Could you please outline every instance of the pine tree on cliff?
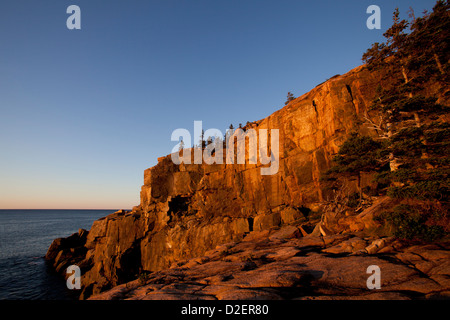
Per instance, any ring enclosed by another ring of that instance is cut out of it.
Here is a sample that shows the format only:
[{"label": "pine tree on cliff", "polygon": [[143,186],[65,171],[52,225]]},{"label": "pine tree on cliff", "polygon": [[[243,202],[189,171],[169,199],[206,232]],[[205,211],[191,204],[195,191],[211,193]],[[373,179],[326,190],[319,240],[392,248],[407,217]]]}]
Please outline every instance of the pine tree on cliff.
[{"label": "pine tree on cliff", "polygon": [[[372,110],[377,111],[382,120],[378,122],[365,118],[386,142],[385,150],[390,154],[390,170],[380,172],[376,178],[376,182],[387,187],[386,194],[400,201],[414,199],[415,203],[414,209],[419,213],[421,223],[413,223],[409,216],[413,214],[413,207],[398,206],[388,216],[388,220],[401,229],[413,235],[430,239],[442,234],[443,226],[448,229],[448,223],[444,213],[440,219],[435,212],[449,212],[450,178],[450,165],[448,159],[450,152],[450,126],[441,115],[449,113],[449,107],[436,103],[438,99],[428,96],[427,85],[447,87],[450,56],[449,40],[450,34],[450,6],[448,1],[438,1],[430,13],[425,13],[423,17],[416,18],[414,12],[410,10],[411,23],[399,19],[398,8],[394,13],[394,25],[385,32],[386,43],[376,43],[362,56],[369,69],[380,69],[385,76],[377,90]],[[409,24],[410,32],[404,33]],[[424,227],[425,222],[430,226]]]},{"label": "pine tree on cliff", "polygon": [[400,9],[396,8],[393,14],[393,25],[383,34],[386,39],[386,45],[392,58],[390,62],[394,68],[400,71],[404,79],[406,85],[409,81],[407,71],[405,67],[407,63],[408,55],[405,49],[409,39],[405,31],[409,24],[407,20],[400,20],[399,15],[399,10]]},{"label": "pine tree on cliff", "polygon": [[183,150],[185,145],[183,140],[181,139],[179,146],[179,151]]},{"label": "pine tree on cliff", "polygon": [[226,132],[224,138],[224,147],[226,147],[227,142],[228,144],[228,139],[229,139],[232,134],[233,136],[234,131],[234,127],[233,124],[230,124],[229,128]]},{"label": "pine tree on cliff", "polygon": [[408,68],[412,70],[421,70],[422,77],[432,77],[442,81],[448,81],[450,54],[449,40],[450,38],[450,21],[449,17],[450,3],[447,1],[438,1],[434,7],[432,13],[427,13],[422,17],[416,19],[413,15],[413,21],[411,25],[411,33],[409,37],[412,41],[408,42],[407,50],[412,53],[412,58]]},{"label": "pine tree on cliff", "polygon": [[[394,10],[393,24],[384,34],[387,40],[383,44],[376,43],[364,53],[362,60],[367,63],[368,69],[377,69],[382,68],[389,78],[390,87],[377,89],[377,95],[372,108],[381,112],[381,122],[377,125],[371,120],[367,119],[379,133],[384,134],[383,130],[387,131],[387,137],[393,137],[404,124],[405,118],[410,114],[414,119],[416,127],[420,127],[422,123],[421,118],[425,115],[435,112],[442,111],[442,106],[435,104],[435,99],[425,98],[419,94],[423,89],[423,83],[433,78],[437,80],[447,79],[449,54],[448,39],[450,35],[449,1],[438,1],[434,7],[432,13],[416,19],[412,9],[409,17],[413,18],[412,24],[400,19],[398,9]],[[391,155],[391,170],[395,171],[401,164],[392,152]],[[409,24],[412,32],[406,35],[405,30]],[[422,137],[425,145],[427,141]],[[422,156],[426,156],[425,152]]]},{"label": "pine tree on cliff", "polygon": [[204,130],[202,129],[200,138],[199,143],[200,148],[203,149],[205,148],[206,144],[204,137]]},{"label": "pine tree on cliff", "polygon": [[[365,64],[371,69],[383,67],[389,69],[395,73],[399,72],[402,76],[405,84],[407,84],[412,80],[419,82],[424,79],[428,80],[430,76],[434,76],[439,75],[438,80],[447,80],[448,76],[450,56],[449,37],[450,39],[450,14],[449,16],[450,5],[448,1],[438,1],[434,7],[432,13],[427,13],[422,17],[416,18],[414,14],[409,15],[414,19],[410,22],[404,20],[400,20],[398,7],[394,12],[393,17],[393,25],[383,34],[386,39],[386,43],[375,43],[363,54],[362,59]],[[409,86],[410,91],[414,89],[415,84]],[[404,32],[410,25],[410,33]],[[413,72],[413,76],[409,75]]]},{"label": "pine tree on cliff", "polygon": [[407,36],[404,31],[408,25],[408,21],[399,19],[399,10],[397,7],[393,14],[393,24],[383,35],[386,39],[386,43],[375,43],[363,54],[362,59],[370,68],[375,68],[384,67],[388,64],[399,62],[392,59],[387,60],[388,57],[396,56],[396,58],[401,58],[402,56],[402,49],[406,42]]},{"label": "pine tree on cliff", "polygon": [[382,144],[366,136],[361,136],[355,133],[353,133],[341,146],[337,155],[333,158],[334,166],[329,169],[325,174],[326,178],[331,179],[341,176],[356,177],[361,202],[362,198],[361,179],[361,172],[368,171],[374,171],[380,168],[384,163],[380,161],[382,154]]},{"label": "pine tree on cliff", "polygon": [[290,92],[288,92],[287,97],[287,102],[286,100],[285,105],[290,104],[288,103],[295,99],[295,96]]}]

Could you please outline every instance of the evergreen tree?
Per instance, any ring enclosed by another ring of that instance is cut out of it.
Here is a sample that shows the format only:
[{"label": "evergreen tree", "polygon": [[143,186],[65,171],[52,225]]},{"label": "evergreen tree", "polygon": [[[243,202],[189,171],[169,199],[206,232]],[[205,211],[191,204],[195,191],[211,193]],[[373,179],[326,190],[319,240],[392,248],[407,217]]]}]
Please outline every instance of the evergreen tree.
[{"label": "evergreen tree", "polygon": [[384,43],[380,43],[376,42],[371,46],[373,47],[370,48],[363,54],[362,59],[363,62],[366,63],[369,68],[370,69],[374,69],[380,67],[388,56],[389,54],[389,50]]},{"label": "evergreen tree", "polygon": [[[380,121],[372,121],[367,114],[366,119],[379,136],[378,142],[369,138],[353,135],[343,144],[334,160],[334,165],[327,173],[325,177],[329,179],[337,179],[341,176],[356,176],[360,187],[359,175],[363,171],[377,171],[378,191],[398,200],[400,204],[386,212],[385,220],[397,228],[395,235],[406,238],[436,239],[450,230],[449,218],[450,164],[448,157],[450,153],[450,126],[444,115],[449,114],[448,106],[437,103],[437,99],[429,95],[428,84],[444,88],[448,87],[450,23],[449,2],[439,0],[431,12],[417,18],[411,8],[410,13],[411,22],[400,20],[398,8],[394,11],[393,24],[384,34],[386,41],[382,43],[376,43],[364,53],[362,59],[370,70],[377,69],[382,77],[370,111],[379,117]],[[414,206],[409,205],[413,199]]]},{"label": "evergreen tree", "polygon": [[408,66],[411,70],[422,70],[422,77],[434,77],[440,80],[448,81],[448,77],[450,54],[449,42],[450,34],[450,24],[449,13],[450,5],[448,1],[438,1],[434,7],[432,13],[427,13],[422,17],[414,18],[411,28],[411,32],[407,49],[410,53],[412,57]]},{"label": "evergreen tree", "polygon": [[405,67],[406,61],[408,56],[404,49],[409,39],[405,31],[409,24],[406,20],[400,20],[399,15],[399,10],[400,9],[396,8],[393,14],[393,25],[383,34],[386,39],[386,46],[388,49],[388,55],[393,57],[390,61],[393,68],[399,70],[404,78],[404,82],[408,84],[409,80]]},{"label": "evergreen tree", "polygon": [[230,137],[234,132],[234,128],[233,124],[230,124],[229,128],[226,132],[224,138],[224,144],[226,145],[227,142]]},{"label": "evergreen tree", "polygon": [[183,150],[185,145],[183,140],[181,139],[180,143],[179,144],[179,151]]},{"label": "evergreen tree", "polygon": [[205,148],[204,131],[202,128],[199,144],[200,148],[203,149]]},{"label": "evergreen tree", "polygon": [[[448,76],[450,56],[449,40],[450,36],[450,20],[449,13],[450,5],[448,1],[441,1],[436,3],[431,13],[427,13],[422,17],[416,18],[414,13],[410,14],[413,20],[409,22],[405,20],[400,20],[398,7],[394,12],[393,19],[393,25],[383,34],[386,39],[385,43],[375,43],[363,54],[362,59],[367,65],[371,69],[383,67],[384,68],[388,67],[393,72],[399,72],[403,78],[405,85],[414,79],[414,83],[410,85],[410,91],[413,90],[415,85],[420,84],[425,80],[429,80],[430,76],[443,81],[448,81]],[[406,32],[409,25],[409,33]],[[409,12],[413,12],[411,8]]]},{"label": "evergreen tree", "polygon": [[[362,56],[369,69],[382,68],[389,80],[390,86],[378,90],[372,109],[379,111],[383,120],[378,126],[377,130],[381,129],[380,133],[391,137],[404,127],[409,118],[413,118],[416,127],[420,127],[424,116],[445,112],[446,108],[435,103],[436,99],[424,98],[421,94],[424,88],[424,82],[434,79],[446,79],[448,65],[440,61],[449,61],[448,39],[450,30],[449,7],[448,1],[438,1],[431,12],[418,19],[410,8],[410,17],[414,20],[410,23],[399,19],[399,9],[394,10],[393,24],[384,34],[387,43],[376,43]],[[401,165],[394,153],[391,153],[391,166],[392,172]],[[408,35],[405,31],[408,25],[411,26],[411,31]],[[426,140],[423,135],[420,140],[426,145]],[[425,150],[421,157],[427,156]]]},{"label": "evergreen tree", "polygon": [[288,92],[287,97],[287,101],[285,102],[285,106],[286,105],[290,102],[295,99],[295,96],[290,92]]},{"label": "evergreen tree", "polygon": [[381,167],[384,163],[382,160],[383,156],[382,147],[381,143],[373,140],[372,138],[365,136],[361,136],[355,133],[353,133],[342,145],[337,155],[333,159],[335,165],[330,168],[325,175],[329,179],[333,179],[338,176],[356,176],[361,200],[362,196],[361,183],[361,172],[366,171],[374,171]]}]

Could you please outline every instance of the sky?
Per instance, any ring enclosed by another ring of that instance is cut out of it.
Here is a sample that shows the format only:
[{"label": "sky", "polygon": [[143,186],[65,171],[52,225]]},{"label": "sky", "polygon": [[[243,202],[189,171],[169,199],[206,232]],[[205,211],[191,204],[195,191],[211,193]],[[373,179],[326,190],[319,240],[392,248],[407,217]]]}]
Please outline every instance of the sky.
[{"label": "sky", "polygon": [[[436,1],[374,0],[312,1],[290,0],[138,0],[117,1],[107,0],[1,0],[0,5],[0,209],[128,209],[139,204],[139,194],[143,179],[143,171],[157,163],[157,158],[169,154],[177,143],[170,140],[172,132],[179,127],[193,132],[194,120],[202,120],[204,129],[216,128],[224,132],[229,126],[265,118],[283,106],[288,90],[298,97],[332,76],[345,73],[362,64],[361,55],[375,42],[384,41],[383,34],[392,22],[392,13],[397,6],[405,19],[410,5],[419,16],[426,9],[431,10]],[[366,8],[377,4],[381,10],[381,29],[368,30]],[[65,12],[70,5],[78,5],[81,12],[81,29],[68,29],[66,22],[71,15]]]}]

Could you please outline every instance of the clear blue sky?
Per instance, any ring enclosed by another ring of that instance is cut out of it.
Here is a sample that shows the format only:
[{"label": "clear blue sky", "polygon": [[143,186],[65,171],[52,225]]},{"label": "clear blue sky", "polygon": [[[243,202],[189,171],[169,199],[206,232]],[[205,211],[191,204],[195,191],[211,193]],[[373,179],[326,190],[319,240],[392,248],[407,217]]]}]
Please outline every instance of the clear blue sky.
[{"label": "clear blue sky", "polygon": [[[116,1],[82,0],[1,0],[0,5],[0,208],[129,208],[138,204],[144,169],[156,165],[158,157],[168,154],[176,144],[170,140],[171,132],[177,128],[193,129],[193,120],[202,120],[204,129],[217,128],[224,131],[231,122],[235,125],[264,118],[283,106],[288,90],[299,96],[335,74],[342,74],[361,64],[362,53],[374,42],[383,40],[382,34],[391,24],[393,10],[397,5],[404,16],[411,5],[419,16],[424,9],[431,9],[436,1],[411,1],[345,0],[341,1],[225,0],[166,0],[150,1],[138,0]],[[372,4],[380,5],[382,14],[382,30],[366,29],[366,8]],[[68,30],[66,9],[71,3],[81,7],[81,30]]]}]

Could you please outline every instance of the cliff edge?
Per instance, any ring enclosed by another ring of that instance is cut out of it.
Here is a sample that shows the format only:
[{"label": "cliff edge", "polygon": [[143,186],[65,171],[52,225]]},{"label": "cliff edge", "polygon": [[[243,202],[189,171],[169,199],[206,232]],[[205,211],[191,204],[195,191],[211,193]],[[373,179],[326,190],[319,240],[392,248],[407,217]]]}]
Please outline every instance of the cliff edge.
[{"label": "cliff edge", "polygon": [[[378,84],[388,81],[381,72],[370,71],[364,66],[360,66],[343,75],[336,75],[264,119],[247,124],[243,129],[279,129],[279,169],[275,175],[260,175],[261,164],[174,164],[170,155],[160,158],[157,165],[144,171],[144,184],[141,189],[140,204],[129,211],[119,211],[94,222],[89,231],[82,230],[68,239],[56,239],[50,247],[46,257],[58,272],[63,272],[71,263],[80,266],[82,273],[82,289],[81,298],[86,298],[136,279],[139,275],[160,274],[175,264],[197,257],[202,257],[207,252],[227,243],[248,243],[256,235],[266,234],[266,239],[277,230],[292,227],[296,229],[292,247],[278,243],[269,248],[283,254],[301,256],[304,248],[297,242],[306,237],[326,242],[325,237],[341,236],[339,243],[349,240],[351,235],[357,235],[361,241],[358,248],[364,249],[378,239],[386,238],[385,230],[373,217],[392,200],[374,198],[366,203],[364,212],[333,207],[332,199],[335,195],[320,179],[322,174],[331,167],[332,159],[351,132],[358,132],[370,136],[375,134],[365,119],[370,116],[370,109]],[[425,95],[446,96],[439,85],[429,85],[426,90]],[[363,174],[360,187],[372,185],[372,176]],[[356,181],[349,179],[349,190],[355,191],[358,186]],[[434,289],[439,292],[449,290],[447,280],[446,285]],[[303,279],[285,282],[286,287],[292,286]],[[257,248],[250,250],[258,253]]]}]

